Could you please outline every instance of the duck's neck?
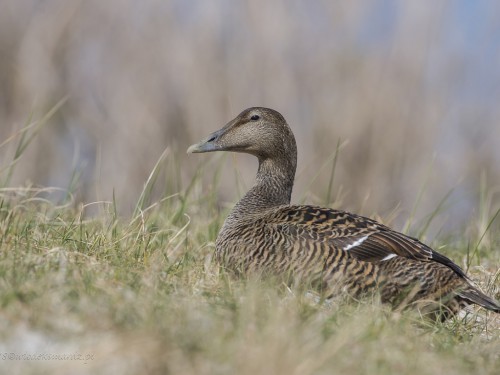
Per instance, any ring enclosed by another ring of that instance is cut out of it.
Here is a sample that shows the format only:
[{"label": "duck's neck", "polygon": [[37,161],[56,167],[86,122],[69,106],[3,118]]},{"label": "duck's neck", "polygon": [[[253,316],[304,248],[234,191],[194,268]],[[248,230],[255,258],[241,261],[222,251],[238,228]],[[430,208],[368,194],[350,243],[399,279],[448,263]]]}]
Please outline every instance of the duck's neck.
[{"label": "duck's neck", "polygon": [[236,219],[240,220],[252,215],[277,206],[286,205],[290,203],[296,167],[296,158],[284,159],[279,160],[267,159],[259,160],[259,166],[255,184],[234,207],[228,218],[231,221]]}]

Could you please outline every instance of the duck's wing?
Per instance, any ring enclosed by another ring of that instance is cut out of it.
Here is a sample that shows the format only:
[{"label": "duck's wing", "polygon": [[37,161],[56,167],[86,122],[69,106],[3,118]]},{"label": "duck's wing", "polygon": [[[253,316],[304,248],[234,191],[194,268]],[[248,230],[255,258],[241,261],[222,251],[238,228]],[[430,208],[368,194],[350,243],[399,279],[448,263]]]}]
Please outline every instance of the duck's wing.
[{"label": "duck's wing", "polygon": [[466,277],[462,269],[448,258],[432,249],[417,239],[395,231],[371,219],[346,212],[312,206],[285,206],[275,210],[267,217],[268,225],[275,226],[275,229],[286,233],[289,237],[304,241],[327,243],[332,247],[343,251],[356,259],[369,262],[385,261],[398,256],[426,262],[434,261],[446,265],[461,277]]}]

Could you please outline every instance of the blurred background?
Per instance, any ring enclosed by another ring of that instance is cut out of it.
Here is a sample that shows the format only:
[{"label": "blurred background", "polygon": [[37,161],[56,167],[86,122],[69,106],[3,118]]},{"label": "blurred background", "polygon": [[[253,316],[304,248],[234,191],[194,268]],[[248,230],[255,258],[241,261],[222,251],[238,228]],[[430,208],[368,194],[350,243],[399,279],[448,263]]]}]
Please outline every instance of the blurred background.
[{"label": "blurred background", "polygon": [[[146,0],[71,0],[0,0],[0,144],[31,122],[40,119],[64,97],[68,99],[40,130],[17,164],[9,185],[76,186],[77,199],[86,202],[116,199],[122,213],[131,212],[148,176],[162,152],[169,148],[161,180],[157,183],[157,197],[186,188],[200,166],[204,189],[209,189],[219,165],[222,172],[217,198],[222,209],[234,203],[252,183],[257,164],[251,156],[185,155],[186,148],[222,126],[250,105],[271,107],[283,113],[296,135],[299,151],[299,162],[293,201],[331,205],[369,215],[378,214],[400,229],[413,212],[417,220],[426,220],[446,198],[438,227],[458,230],[476,218],[484,228],[500,203],[500,3],[489,1],[322,1],[262,0],[242,1]],[[15,140],[0,147],[0,166],[6,166],[14,158]],[[338,155],[332,194],[327,196],[333,157],[338,143],[343,144]]]}]

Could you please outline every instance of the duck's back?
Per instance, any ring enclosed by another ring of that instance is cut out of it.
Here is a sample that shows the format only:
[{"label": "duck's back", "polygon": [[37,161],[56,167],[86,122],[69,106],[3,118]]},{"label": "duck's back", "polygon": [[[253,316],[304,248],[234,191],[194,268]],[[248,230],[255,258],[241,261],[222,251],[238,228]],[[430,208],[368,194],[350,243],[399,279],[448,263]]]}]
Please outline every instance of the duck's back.
[{"label": "duck's back", "polygon": [[[339,261],[344,260],[361,261],[375,264],[399,257],[423,261],[434,261],[446,265],[460,276],[464,276],[463,271],[450,260],[414,238],[404,235],[368,218],[342,211],[306,205],[284,205],[245,215],[229,215],[220,232],[216,244],[218,257],[226,262],[241,264],[246,271],[259,267],[279,267],[279,271],[315,263],[328,263],[329,259]],[[283,254],[287,254],[286,260],[291,264],[276,264],[275,258],[280,258]],[[300,259],[300,265],[295,265],[296,259]]]}]

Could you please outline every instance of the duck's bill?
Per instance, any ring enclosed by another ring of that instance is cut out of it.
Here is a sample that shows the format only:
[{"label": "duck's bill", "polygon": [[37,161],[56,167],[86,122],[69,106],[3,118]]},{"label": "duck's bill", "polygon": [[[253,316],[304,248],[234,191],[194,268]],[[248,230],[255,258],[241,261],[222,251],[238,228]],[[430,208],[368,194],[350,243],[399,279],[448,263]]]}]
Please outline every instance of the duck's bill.
[{"label": "duck's bill", "polygon": [[189,154],[192,153],[200,153],[207,152],[211,151],[206,143],[197,143],[199,144],[194,144],[190,146],[187,150],[188,155]]},{"label": "duck's bill", "polygon": [[221,149],[217,144],[217,140],[221,133],[221,131],[217,131],[208,136],[207,138],[196,144],[191,145],[187,150],[187,153],[202,153],[207,152],[218,151]]}]

